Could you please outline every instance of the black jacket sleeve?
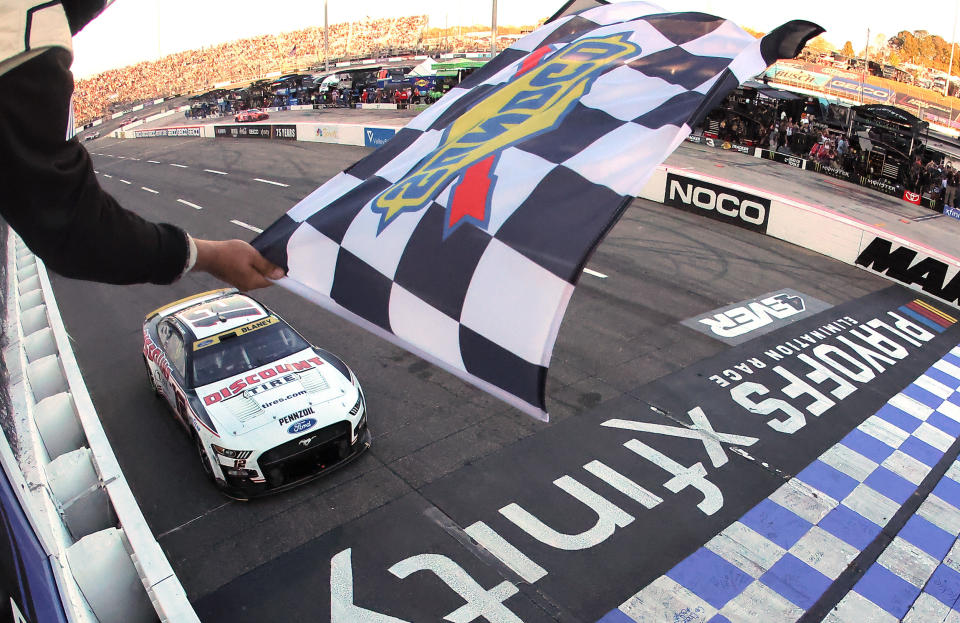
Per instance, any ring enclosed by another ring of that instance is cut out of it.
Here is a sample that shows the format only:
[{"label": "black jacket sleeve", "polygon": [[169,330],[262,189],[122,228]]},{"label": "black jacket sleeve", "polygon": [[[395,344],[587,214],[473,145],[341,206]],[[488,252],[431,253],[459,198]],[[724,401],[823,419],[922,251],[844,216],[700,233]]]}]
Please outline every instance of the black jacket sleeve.
[{"label": "black jacket sleeve", "polygon": [[63,49],[53,48],[0,76],[0,214],[51,270],[68,277],[119,284],[149,282],[163,284],[173,282],[184,269],[188,254],[186,232],[172,225],[151,223],[123,208],[98,185],[89,155],[76,139],[65,140],[73,82],[69,69],[70,55]]}]

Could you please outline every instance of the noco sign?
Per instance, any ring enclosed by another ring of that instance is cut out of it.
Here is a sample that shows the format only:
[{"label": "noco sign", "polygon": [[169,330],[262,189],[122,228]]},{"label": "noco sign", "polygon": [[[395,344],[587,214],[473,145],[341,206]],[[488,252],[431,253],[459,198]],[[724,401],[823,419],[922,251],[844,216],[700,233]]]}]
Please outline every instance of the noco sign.
[{"label": "noco sign", "polygon": [[689,177],[668,173],[664,204],[719,220],[732,223],[759,233],[766,233],[770,207],[770,200],[754,195]]}]

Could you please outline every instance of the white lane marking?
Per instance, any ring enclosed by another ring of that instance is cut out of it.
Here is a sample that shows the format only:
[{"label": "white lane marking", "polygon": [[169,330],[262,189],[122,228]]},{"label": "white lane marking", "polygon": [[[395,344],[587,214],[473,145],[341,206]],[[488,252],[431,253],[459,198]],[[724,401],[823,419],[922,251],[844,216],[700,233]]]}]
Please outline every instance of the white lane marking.
[{"label": "white lane marking", "polygon": [[100,154],[107,157],[114,157],[113,155],[109,154]]},{"label": "white lane marking", "polygon": [[159,194],[159,192],[153,189],[143,186],[141,186],[142,189],[148,192],[155,194]]},{"label": "white lane marking", "polygon": [[104,177],[108,178],[112,178],[112,175],[108,174],[103,174]]},{"label": "white lane marking", "polygon": [[227,173],[221,171],[209,169],[204,169],[205,172],[209,172],[214,174],[223,175],[227,175]]},{"label": "white lane marking", "polygon": [[282,183],[265,179],[258,178],[254,178],[254,181],[256,181],[273,185],[284,187],[288,187],[290,185]]},{"label": "white lane marking", "polygon": [[94,169],[95,174],[99,174],[99,171],[95,170]]},{"label": "white lane marking", "polygon": [[189,168],[187,167],[189,166],[180,164],[174,163],[170,163],[170,166],[181,168]]},{"label": "white lane marking", "polygon": [[160,162],[153,160],[148,160],[145,162],[159,164]]},{"label": "white lane marking", "polygon": [[259,228],[238,220],[231,220],[230,222],[234,224],[252,231],[256,233],[262,233],[263,230]]},{"label": "white lane marking", "polygon": [[132,183],[124,179],[120,179],[121,182],[129,185]]},{"label": "white lane marking", "polygon": [[204,209],[200,206],[185,200],[177,198],[177,202],[178,202],[193,208],[197,210],[199,210]]},{"label": "white lane marking", "polygon": [[140,160],[139,158],[131,157],[128,158],[132,160],[138,161]]},{"label": "white lane marking", "polygon": [[119,156],[117,156],[117,158],[122,159],[126,159],[126,157],[121,155]]},{"label": "white lane marking", "polygon": [[583,271],[585,273],[599,278],[604,279],[608,278],[608,275],[592,270],[588,268],[584,268]]}]

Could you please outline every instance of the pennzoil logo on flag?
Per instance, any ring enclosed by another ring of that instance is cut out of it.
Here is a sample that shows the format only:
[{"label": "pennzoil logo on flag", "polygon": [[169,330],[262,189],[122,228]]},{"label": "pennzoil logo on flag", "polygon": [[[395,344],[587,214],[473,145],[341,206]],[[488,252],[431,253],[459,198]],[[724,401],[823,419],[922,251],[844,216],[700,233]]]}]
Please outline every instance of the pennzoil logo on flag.
[{"label": "pennzoil logo on flag", "polygon": [[790,22],[758,40],[724,18],[698,13],[667,13],[650,3],[622,2],[565,14],[515,42],[414,119],[385,144],[310,194],[254,240],[254,246],[289,273],[280,284],[536,417],[546,419],[546,373],[565,310],[586,259],[644,185],[653,171],[730,90],[763,70],[779,57],[793,57],[807,40],[823,30],[808,22]]}]

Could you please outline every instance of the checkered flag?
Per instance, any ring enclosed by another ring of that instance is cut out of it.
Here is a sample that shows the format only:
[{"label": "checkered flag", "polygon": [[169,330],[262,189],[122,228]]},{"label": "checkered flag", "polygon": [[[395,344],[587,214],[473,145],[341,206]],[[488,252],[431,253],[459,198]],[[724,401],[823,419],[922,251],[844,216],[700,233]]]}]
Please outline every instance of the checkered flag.
[{"label": "checkered flag", "polygon": [[600,6],[558,18],[519,40],[413,120],[390,141],[310,194],[253,241],[262,254],[290,271],[280,284],[485,390],[537,418],[546,419],[545,386],[547,368],[563,314],[587,258],[655,169],[728,92],[779,58],[795,56],[805,41],[823,30],[808,22],[789,22],[759,41],[728,20],[700,13],[667,13],[648,3],[628,2]]}]

